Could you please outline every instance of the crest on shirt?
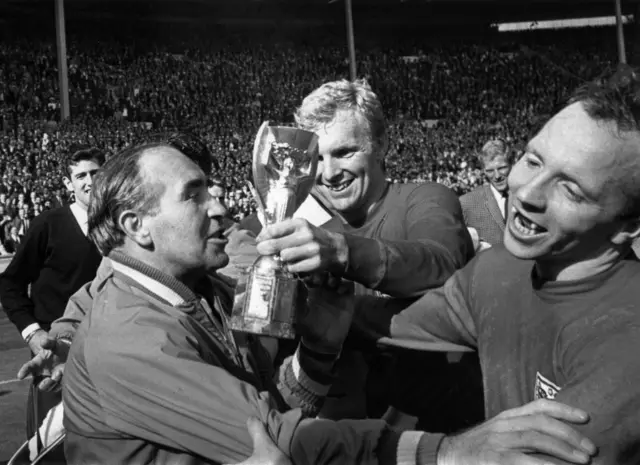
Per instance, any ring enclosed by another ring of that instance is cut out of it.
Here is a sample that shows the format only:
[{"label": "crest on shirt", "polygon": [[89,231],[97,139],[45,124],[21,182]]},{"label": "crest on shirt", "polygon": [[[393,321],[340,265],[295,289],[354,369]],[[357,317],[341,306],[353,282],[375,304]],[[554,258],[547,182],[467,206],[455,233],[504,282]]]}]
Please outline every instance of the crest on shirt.
[{"label": "crest on shirt", "polygon": [[548,399],[553,400],[562,389],[557,385],[542,375],[538,371],[536,374],[535,391],[534,396],[535,400],[542,399]]}]

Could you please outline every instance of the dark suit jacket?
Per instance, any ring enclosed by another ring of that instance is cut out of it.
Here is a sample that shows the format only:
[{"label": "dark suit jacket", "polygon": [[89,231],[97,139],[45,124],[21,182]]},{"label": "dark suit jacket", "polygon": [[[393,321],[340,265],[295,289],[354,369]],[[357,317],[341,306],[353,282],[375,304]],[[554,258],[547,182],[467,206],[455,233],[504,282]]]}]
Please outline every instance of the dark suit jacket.
[{"label": "dark suit jacket", "polygon": [[468,226],[476,229],[481,240],[487,242],[493,246],[495,245],[502,244],[505,224],[500,208],[491,189],[489,184],[485,184],[460,197],[465,222]]},{"label": "dark suit jacket", "polygon": [[20,243],[20,238],[17,239],[19,240],[14,240],[13,238],[9,237],[4,243],[5,251],[6,249],[7,253],[11,254],[15,253]]}]

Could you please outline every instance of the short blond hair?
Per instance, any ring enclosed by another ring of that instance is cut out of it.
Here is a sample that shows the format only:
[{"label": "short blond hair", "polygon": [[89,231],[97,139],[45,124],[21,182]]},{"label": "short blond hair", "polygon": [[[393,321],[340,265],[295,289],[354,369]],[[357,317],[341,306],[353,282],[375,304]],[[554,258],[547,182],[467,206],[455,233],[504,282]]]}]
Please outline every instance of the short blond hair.
[{"label": "short blond hair", "polygon": [[499,157],[505,157],[509,164],[513,163],[513,157],[512,152],[507,144],[504,140],[500,139],[492,139],[485,143],[478,155],[479,160],[484,164],[492,161]]},{"label": "short blond hair", "polygon": [[306,96],[294,115],[297,126],[310,131],[317,131],[321,125],[329,123],[334,120],[336,113],[341,110],[353,110],[364,116],[369,126],[372,142],[385,152],[388,145],[386,122],[380,100],[372,90],[367,81],[363,79],[352,81],[344,79],[325,83]]}]

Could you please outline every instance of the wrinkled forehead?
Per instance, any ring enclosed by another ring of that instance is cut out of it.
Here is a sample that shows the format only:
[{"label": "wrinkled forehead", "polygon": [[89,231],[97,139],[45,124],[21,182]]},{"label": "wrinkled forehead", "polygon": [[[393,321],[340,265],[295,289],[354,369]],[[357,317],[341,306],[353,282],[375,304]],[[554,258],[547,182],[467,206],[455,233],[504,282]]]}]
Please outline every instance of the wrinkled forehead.
[{"label": "wrinkled forehead", "polygon": [[483,161],[483,166],[485,170],[493,170],[502,168],[507,167],[510,165],[505,155],[500,155],[491,159]]},{"label": "wrinkled forehead", "polygon": [[329,147],[347,146],[357,144],[369,143],[372,139],[372,135],[370,125],[365,116],[356,110],[348,109],[341,109],[336,112],[332,120],[328,122],[318,123],[313,129],[319,137],[319,145],[321,149]]},{"label": "wrinkled forehead", "polygon": [[146,181],[156,184],[161,184],[168,188],[180,189],[185,184],[194,180],[205,180],[204,172],[192,161],[181,152],[171,147],[163,147],[150,148],[142,154],[139,161],[141,174]]},{"label": "wrinkled forehead", "polygon": [[553,117],[529,143],[527,151],[539,156],[546,168],[560,177],[566,177],[574,180],[587,190],[594,194],[602,191],[605,187],[615,185],[617,180],[633,165],[637,165],[636,161],[640,153],[640,136],[636,133],[620,131],[614,122],[593,119],[585,112],[581,104],[577,103],[569,106]]},{"label": "wrinkled forehead", "polygon": [[101,167],[97,160],[93,159],[89,159],[87,160],[82,160],[74,164],[69,166],[71,176],[73,177],[81,174],[85,174],[92,171],[95,171]]}]

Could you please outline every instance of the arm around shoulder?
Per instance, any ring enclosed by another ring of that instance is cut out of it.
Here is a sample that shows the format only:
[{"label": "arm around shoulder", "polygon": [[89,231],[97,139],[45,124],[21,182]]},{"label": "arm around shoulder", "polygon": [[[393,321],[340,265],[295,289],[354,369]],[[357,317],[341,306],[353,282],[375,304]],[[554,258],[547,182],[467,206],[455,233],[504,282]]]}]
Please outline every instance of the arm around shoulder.
[{"label": "arm around shoulder", "polygon": [[370,239],[346,235],[349,249],[349,267],[347,277],[362,283],[368,287],[398,298],[413,298],[418,297],[428,290],[442,285],[453,272],[465,265],[473,255],[473,244],[465,225],[459,201],[454,192],[444,186],[432,182],[415,187],[406,199],[404,224],[397,226],[403,228],[406,239],[402,241],[394,241],[382,239]]},{"label": "arm around shoulder", "polygon": [[71,341],[78,327],[93,304],[94,297],[102,287],[107,279],[111,276],[113,271],[110,259],[104,256],[99,266],[94,280],[84,285],[74,294],[70,298],[65,309],[63,316],[53,322],[49,334],[53,339],[65,339]]},{"label": "arm around shoulder", "polygon": [[[92,381],[99,391],[100,405],[108,414],[107,425],[121,434],[136,437],[183,451],[220,463],[236,463],[251,455],[252,442],[246,427],[247,418],[256,417],[265,424],[275,443],[297,463],[332,464],[357,463],[396,463],[401,437],[380,420],[339,422],[307,419],[299,408],[280,412],[270,393],[258,391],[254,385],[233,375],[227,369],[202,360],[198,349],[199,343],[184,325],[165,326],[166,322],[144,318],[136,320],[136,324],[113,331],[108,344],[86,344],[85,358]],[[82,357],[75,359],[73,351],[66,373],[67,397],[79,388],[74,379],[72,364],[81,362]],[[409,451],[413,447],[414,462],[419,441],[410,441],[406,435],[402,445]],[[393,461],[381,460],[382,456],[388,457]],[[139,337],[142,329],[145,338]]]}]

